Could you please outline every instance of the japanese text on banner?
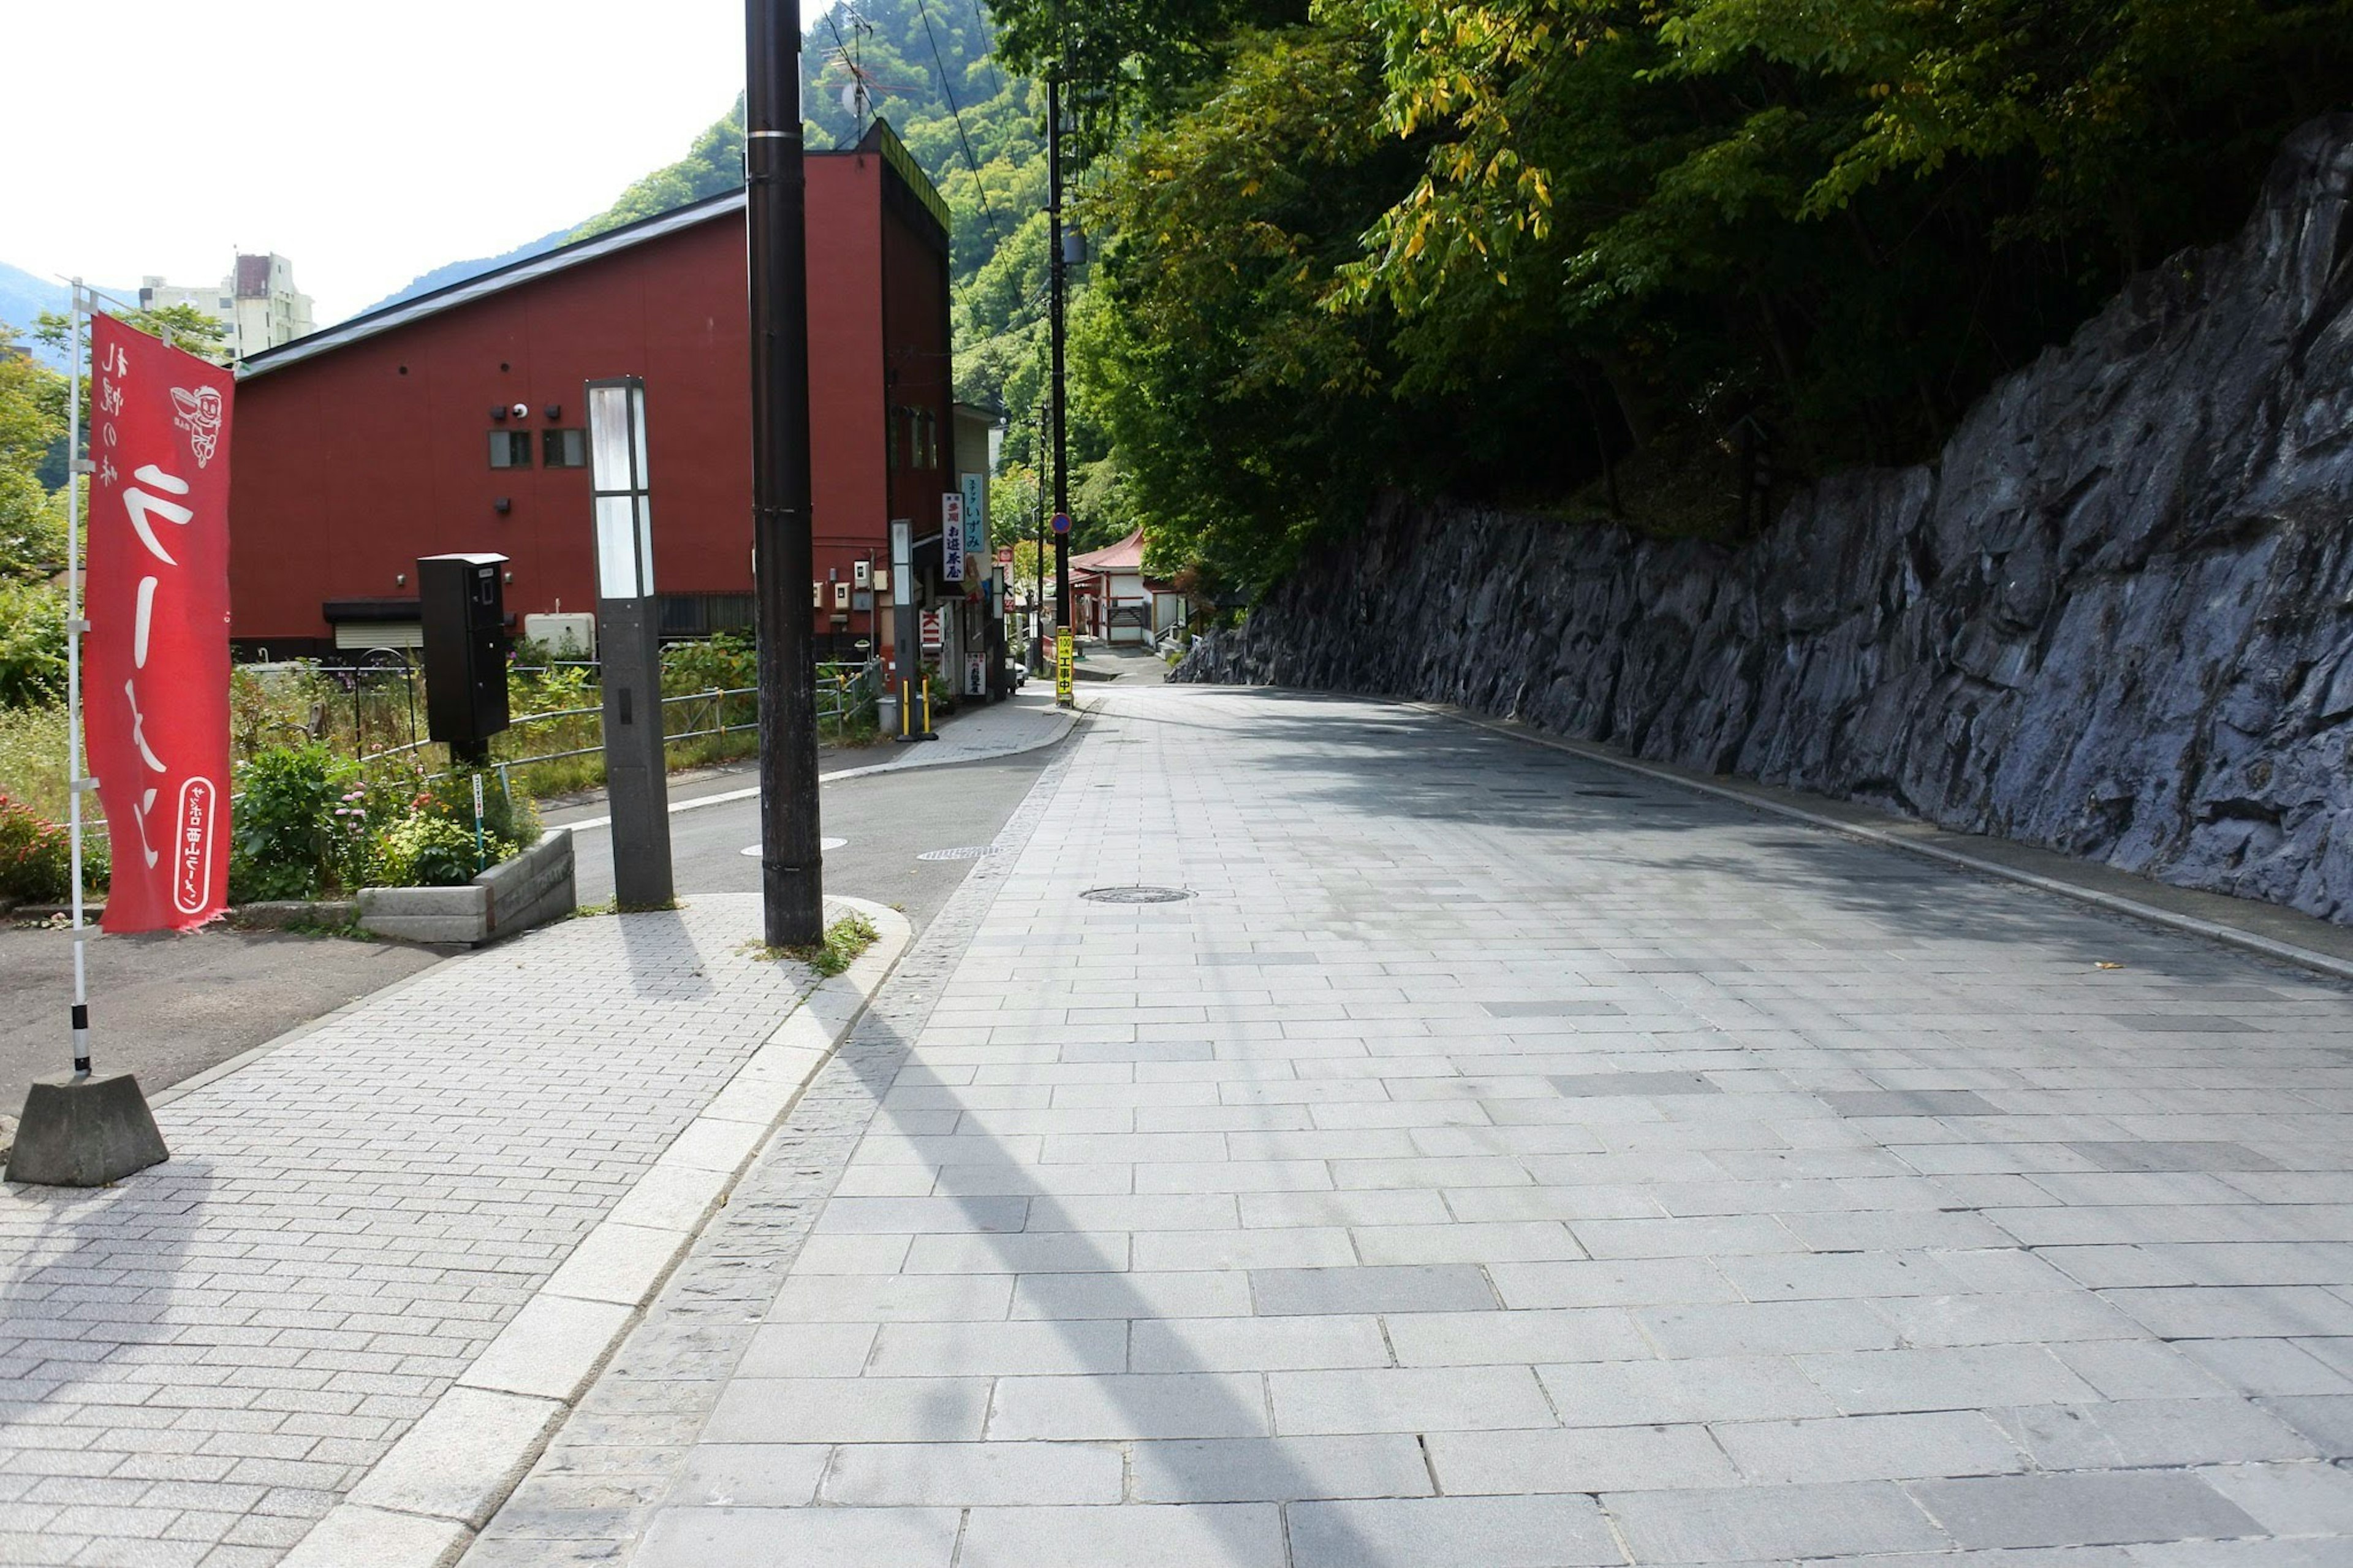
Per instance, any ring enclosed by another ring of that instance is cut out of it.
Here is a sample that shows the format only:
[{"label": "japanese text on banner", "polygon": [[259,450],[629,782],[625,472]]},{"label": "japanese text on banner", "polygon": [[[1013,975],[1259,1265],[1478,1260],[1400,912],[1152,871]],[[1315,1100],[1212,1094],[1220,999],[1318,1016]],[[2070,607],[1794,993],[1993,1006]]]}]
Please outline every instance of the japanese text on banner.
[{"label": "japanese text on banner", "polygon": [[111,876],[102,927],[110,932],[194,928],[216,916],[226,905],[229,834],[227,497],[232,379],[227,371],[100,315],[93,318],[90,517],[87,552],[87,683],[82,728],[111,832]]}]

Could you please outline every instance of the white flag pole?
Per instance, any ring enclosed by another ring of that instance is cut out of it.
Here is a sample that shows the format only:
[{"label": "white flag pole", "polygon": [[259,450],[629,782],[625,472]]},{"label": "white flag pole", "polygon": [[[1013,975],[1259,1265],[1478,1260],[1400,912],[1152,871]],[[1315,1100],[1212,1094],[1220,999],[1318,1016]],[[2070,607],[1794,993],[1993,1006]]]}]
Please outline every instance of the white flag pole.
[{"label": "white flag pole", "polygon": [[83,568],[80,496],[82,478],[91,468],[81,453],[80,402],[82,386],[83,324],[90,301],[79,278],[72,284],[70,312],[68,615],[69,773],[69,797],[74,981],[71,1028],[74,1073],[85,1077],[91,1071],[87,994],[84,926],[82,798],[90,784],[83,776],[79,640],[88,625],[81,617],[81,583]]}]

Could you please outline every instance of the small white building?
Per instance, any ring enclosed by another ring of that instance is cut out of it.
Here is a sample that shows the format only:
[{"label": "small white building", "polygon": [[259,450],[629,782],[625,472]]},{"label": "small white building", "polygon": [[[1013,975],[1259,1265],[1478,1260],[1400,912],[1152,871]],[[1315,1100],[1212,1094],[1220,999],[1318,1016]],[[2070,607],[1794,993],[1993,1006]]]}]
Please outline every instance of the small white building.
[{"label": "small white building", "polygon": [[1143,566],[1144,537],[1140,528],[1114,544],[1071,557],[1074,629],[1113,644],[1152,646],[1165,634],[1181,628],[1185,616],[1185,599],[1169,583],[1145,576]]},{"label": "small white building", "polygon": [[142,278],[139,301],[143,309],[189,306],[222,322],[226,346],[234,359],[242,359],[311,333],[315,326],[311,298],[296,290],[290,259],[273,253],[263,255],[237,255],[231,272],[215,287],[189,288],[169,284],[160,277]]}]

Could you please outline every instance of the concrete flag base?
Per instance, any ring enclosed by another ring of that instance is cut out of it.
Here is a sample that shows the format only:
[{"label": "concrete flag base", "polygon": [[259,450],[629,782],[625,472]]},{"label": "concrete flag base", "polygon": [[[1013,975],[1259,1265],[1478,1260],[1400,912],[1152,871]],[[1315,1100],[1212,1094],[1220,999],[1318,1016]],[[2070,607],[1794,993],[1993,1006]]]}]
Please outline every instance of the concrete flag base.
[{"label": "concrete flag base", "polygon": [[55,1074],[36,1079],[29,1090],[5,1177],[8,1182],[77,1187],[100,1186],[169,1158],[168,1152],[133,1073]]}]

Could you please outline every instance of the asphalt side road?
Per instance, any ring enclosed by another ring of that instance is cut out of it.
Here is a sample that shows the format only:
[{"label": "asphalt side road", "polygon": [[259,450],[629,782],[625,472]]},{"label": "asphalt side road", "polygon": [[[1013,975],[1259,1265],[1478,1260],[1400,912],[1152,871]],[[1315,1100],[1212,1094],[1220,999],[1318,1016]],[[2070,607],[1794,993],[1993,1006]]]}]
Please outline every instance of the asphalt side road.
[{"label": "asphalt side road", "polygon": [[[101,1070],[132,1069],[149,1093],[163,1089],[441,960],[451,950],[216,927],[181,937],[159,932],[120,937],[90,932],[87,952],[95,1065]],[[16,1115],[34,1077],[71,1068],[69,1011],[72,996],[71,932],[62,930],[0,925],[0,1114]]]},{"label": "asphalt side road", "polygon": [[[965,878],[971,858],[920,859],[922,854],[944,849],[977,849],[989,845],[1057,750],[1050,746],[1006,757],[851,778],[820,786],[821,831],[826,840],[824,882],[827,893],[862,898],[898,908],[922,928]],[[758,801],[744,799],[671,814],[673,880],[681,894],[759,890]],[[575,832],[578,896],[585,905],[612,897],[611,840],[607,829],[596,826]]]}]

